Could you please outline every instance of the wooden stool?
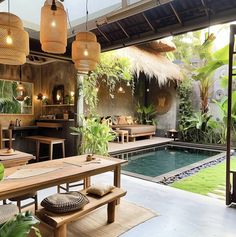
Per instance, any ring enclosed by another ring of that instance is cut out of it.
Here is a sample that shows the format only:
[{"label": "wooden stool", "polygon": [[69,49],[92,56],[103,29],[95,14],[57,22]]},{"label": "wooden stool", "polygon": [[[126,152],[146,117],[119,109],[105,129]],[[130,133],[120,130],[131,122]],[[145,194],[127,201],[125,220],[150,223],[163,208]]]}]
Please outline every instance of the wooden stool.
[{"label": "wooden stool", "polygon": [[125,143],[124,142],[126,136],[126,142],[129,142],[129,135],[127,130],[115,130],[115,131],[119,137],[120,135],[121,137],[121,143]]},{"label": "wooden stool", "polygon": [[62,156],[64,159],[65,155],[65,147],[64,143],[65,139],[61,138],[50,137],[42,136],[28,136],[27,139],[30,139],[36,141],[36,157],[38,162],[39,160],[40,144],[48,144],[49,146],[49,156],[51,161],[53,158],[53,145],[57,144],[61,144],[62,146]]}]

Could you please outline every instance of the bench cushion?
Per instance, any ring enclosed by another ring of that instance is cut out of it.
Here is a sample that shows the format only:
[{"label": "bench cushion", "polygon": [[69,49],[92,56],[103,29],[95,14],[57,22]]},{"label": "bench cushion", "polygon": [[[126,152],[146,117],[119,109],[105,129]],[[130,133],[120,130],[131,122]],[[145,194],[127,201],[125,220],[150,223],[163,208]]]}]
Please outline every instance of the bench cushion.
[{"label": "bench cushion", "polygon": [[116,186],[105,184],[95,184],[91,186],[87,189],[87,193],[94,194],[99,196],[103,196],[108,193],[112,191],[115,187]]},{"label": "bench cushion", "polygon": [[82,193],[73,191],[74,192],[62,193],[58,193],[50,196],[44,199],[41,203],[41,204],[45,209],[54,213],[65,213],[81,209],[82,208],[89,202],[88,198],[83,194]]},{"label": "bench cushion", "polygon": [[4,223],[12,218],[17,214],[19,213],[19,210],[17,206],[12,204],[7,204],[9,205],[0,205],[0,225]]}]

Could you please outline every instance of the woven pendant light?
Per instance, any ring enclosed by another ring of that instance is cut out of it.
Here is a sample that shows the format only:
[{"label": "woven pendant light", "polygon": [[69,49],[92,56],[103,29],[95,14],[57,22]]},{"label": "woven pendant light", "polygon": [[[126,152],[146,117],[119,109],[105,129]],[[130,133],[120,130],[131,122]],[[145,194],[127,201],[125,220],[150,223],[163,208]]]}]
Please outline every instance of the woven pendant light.
[{"label": "woven pendant light", "polygon": [[21,65],[25,63],[26,61],[26,57],[29,53],[29,37],[28,32],[24,31],[23,24],[20,18],[15,15],[8,12],[0,12],[0,63],[2,64],[17,65]]},{"label": "woven pendant light", "polygon": [[80,32],[76,35],[76,39],[72,44],[72,60],[75,64],[75,68],[79,71],[84,72],[92,71],[96,69],[97,64],[99,61],[101,49],[100,45],[97,41],[97,38],[95,34],[91,32],[88,32],[88,26],[87,28],[88,18],[88,0],[86,0],[86,32]]},{"label": "woven pendant light", "polygon": [[60,2],[53,0],[46,0],[43,7],[41,9],[40,35],[40,42],[42,46],[42,50],[49,53],[61,54],[65,53],[67,44],[67,16],[63,6]]},{"label": "woven pendant light", "polygon": [[96,67],[100,57],[100,50],[101,52],[100,45],[96,39],[96,35],[91,32],[81,32],[76,35],[76,39],[72,44],[72,60],[75,64],[76,69],[78,70],[91,71],[95,70]]}]

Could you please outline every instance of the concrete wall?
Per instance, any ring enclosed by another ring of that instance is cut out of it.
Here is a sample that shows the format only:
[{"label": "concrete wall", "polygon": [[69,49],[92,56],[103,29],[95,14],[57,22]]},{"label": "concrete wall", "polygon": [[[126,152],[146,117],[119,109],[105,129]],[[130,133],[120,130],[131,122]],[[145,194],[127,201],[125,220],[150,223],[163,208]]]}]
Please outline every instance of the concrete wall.
[{"label": "concrete wall", "polygon": [[[99,99],[97,111],[100,116],[123,115],[129,115],[133,116],[134,112],[134,97],[132,94],[132,90],[130,86],[129,85],[128,87],[126,82],[122,82],[121,84],[117,84],[114,91],[111,96],[109,90],[104,83],[100,83],[100,85],[98,93],[98,97]],[[118,93],[117,91],[120,85],[124,88],[125,93]]]},{"label": "concrete wall", "polygon": [[169,84],[163,87],[159,87],[159,86],[156,80],[155,79],[150,81],[149,87],[148,98],[148,104],[153,104],[156,108],[158,104],[158,93],[159,93],[164,90],[168,92],[169,96],[170,104],[169,110],[165,113],[161,114],[157,114],[156,119],[157,117],[157,131],[159,135],[164,135],[167,130],[174,129],[176,128],[177,121],[177,117],[178,101],[176,90],[176,87],[174,83],[167,83]]}]

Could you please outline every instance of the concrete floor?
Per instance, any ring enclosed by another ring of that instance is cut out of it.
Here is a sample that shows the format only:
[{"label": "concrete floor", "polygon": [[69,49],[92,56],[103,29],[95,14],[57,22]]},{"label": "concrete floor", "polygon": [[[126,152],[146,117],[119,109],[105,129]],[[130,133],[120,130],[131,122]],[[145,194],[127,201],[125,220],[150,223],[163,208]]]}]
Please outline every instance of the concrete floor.
[{"label": "concrete floor", "polygon": [[[236,226],[235,222],[236,218],[236,210],[233,208],[226,207],[223,201],[173,188],[148,181],[143,180],[124,175],[122,175],[122,188],[128,191],[124,199],[155,211],[160,215],[149,220],[135,227],[122,235],[122,237],[236,237]],[[92,183],[95,182],[112,183],[113,177],[112,171],[98,176],[92,177]],[[56,188],[50,188],[39,192],[39,200],[41,201],[44,197],[56,192]]]},{"label": "concrete floor", "polygon": [[[153,210],[160,214],[160,215],[134,228],[122,235],[122,237],[236,237],[236,226],[235,222],[236,218],[236,209],[227,207],[223,201],[217,200],[209,197],[191,193],[155,183],[123,175],[122,176],[122,187],[127,190],[126,200]],[[106,182],[112,179],[112,173],[108,173],[96,177],[96,181]]]}]

